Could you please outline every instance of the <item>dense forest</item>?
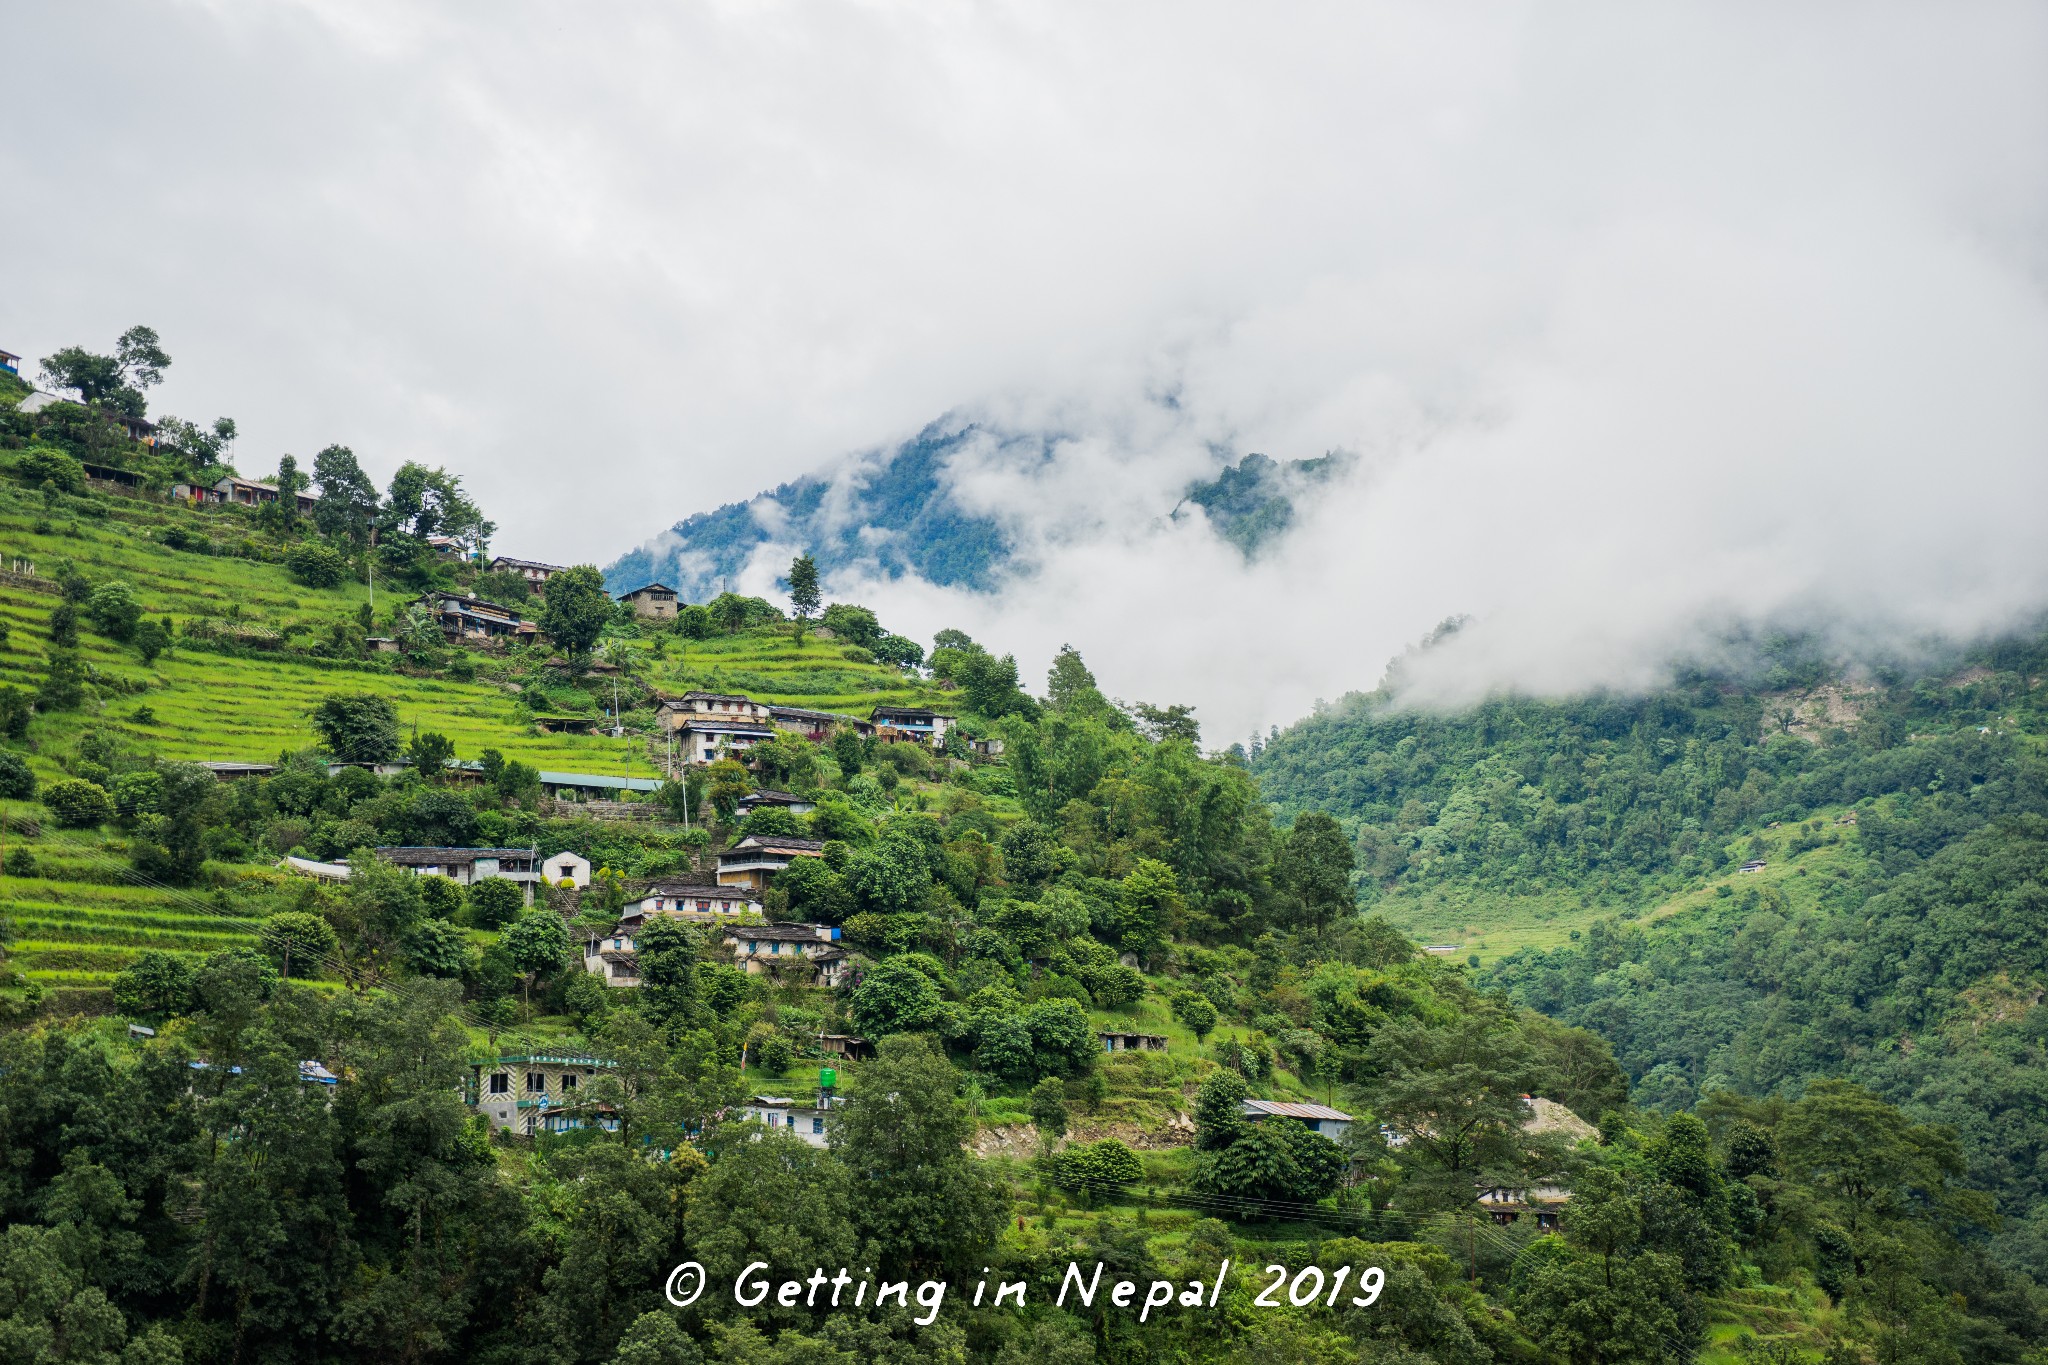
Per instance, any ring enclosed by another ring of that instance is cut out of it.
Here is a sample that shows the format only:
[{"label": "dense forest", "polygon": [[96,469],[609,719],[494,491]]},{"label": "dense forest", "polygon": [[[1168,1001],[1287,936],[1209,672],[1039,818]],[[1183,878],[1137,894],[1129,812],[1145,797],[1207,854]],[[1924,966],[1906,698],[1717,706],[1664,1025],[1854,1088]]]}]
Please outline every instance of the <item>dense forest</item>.
[{"label": "dense forest", "polygon": [[1392,705],[1393,687],[1348,699],[1258,747],[1251,764],[1282,809],[1316,805],[1340,814],[1361,855],[1361,899],[1398,916],[1432,894],[1561,896],[1588,909],[1567,943],[1516,950],[1488,964],[1483,980],[1555,1018],[1593,1029],[1614,1045],[1641,1105],[1685,1109],[1721,1092],[1791,1097],[1819,1077],[1855,1078],[1923,1120],[1954,1128],[1976,1184],[1995,1192],[2009,1221],[1995,1241],[2002,1258],[2037,1275],[2048,1271],[2041,1223],[2044,1069],[2041,946],[2048,769],[2042,755],[2048,639],[2037,633],[1879,668],[1832,665],[1808,642],[1780,638],[1758,645],[1747,670],[1691,673],[1658,695],[1553,701],[1505,698],[1453,715]]}]

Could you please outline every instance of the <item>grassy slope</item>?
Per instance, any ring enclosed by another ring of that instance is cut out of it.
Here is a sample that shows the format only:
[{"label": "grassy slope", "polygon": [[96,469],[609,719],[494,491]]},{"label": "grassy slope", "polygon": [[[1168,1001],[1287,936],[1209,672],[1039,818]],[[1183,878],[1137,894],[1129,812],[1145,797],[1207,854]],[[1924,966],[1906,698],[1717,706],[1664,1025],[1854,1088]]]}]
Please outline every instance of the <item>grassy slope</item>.
[{"label": "grassy slope", "polygon": [[[658,771],[648,738],[541,734],[501,678],[510,663],[482,655],[477,682],[351,669],[288,653],[239,658],[181,647],[146,668],[134,652],[81,627],[82,655],[102,675],[148,689],[35,720],[31,762],[45,781],[62,775],[60,762],[88,726],[111,727],[133,747],[171,759],[263,761],[316,743],[308,714],[322,697],[340,691],[368,691],[391,698],[406,725],[447,734],[465,759],[490,746],[542,769],[651,776]],[[222,544],[258,537],[253,518],[241,509],[196,509],[117,494],[67,499],[54,510],[9,482],[0,481],[0,570],[30,560],[49,587],[0,586],[0,616],[11,636],[0,648],[0,681],[34,689],[45,671],[44,643],[59,561],[69,559],[94,581],[126,580],[150,617],[171,616],[181,630],[195,618],[235,616],[244,624],[318,639],[338,620],[354,632],[364,584],[319,591],[298,585],[274,562],[172,551],[149,537],[173,522]],[[15,924],[10,966],[49,988],[101,987],[145,947],[195,955],[251,940],[254,923],[285,901],[258,869],[248,868],[232,893],[166,892],[126,882],[126,847],[121,838],[56,831],[47,827],[39,838],[0,833],[0,845],[30,847],[43,876],[0,878],[0,914]],[[713,688],[821,709],[864,710],[878,703],[936,699],[930,687],[891,668],[848,659],[843,643],[808,640],[800,647],[787,633],[764,628],[733,637],[687,644],[667,635],[619,642],[614,651],[633,675],[660,689]]]}]

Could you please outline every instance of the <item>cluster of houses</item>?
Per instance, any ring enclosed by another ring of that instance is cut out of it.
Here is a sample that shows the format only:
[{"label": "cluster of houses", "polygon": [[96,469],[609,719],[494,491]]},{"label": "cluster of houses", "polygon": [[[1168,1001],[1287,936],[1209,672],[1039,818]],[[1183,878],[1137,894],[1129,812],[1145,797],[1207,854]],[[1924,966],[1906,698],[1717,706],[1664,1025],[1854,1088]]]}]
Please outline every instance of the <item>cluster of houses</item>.
[{"label": "cluster of houses", "polygon": [[[955,717],[925,707],[874,706],[867,718],[762,702],[743,695],[690,690],[679,696],[663,696],[655,711],[658,728],[673,740],[681,761],[697,764],[742,757],[750,748],[788,733],[821,744],[841,727],[885,743],[920,743],[933,748],[944,748],[957,723]],[[1001,752],[1000,741],[981,741],[974,747],[990,756]]]}]

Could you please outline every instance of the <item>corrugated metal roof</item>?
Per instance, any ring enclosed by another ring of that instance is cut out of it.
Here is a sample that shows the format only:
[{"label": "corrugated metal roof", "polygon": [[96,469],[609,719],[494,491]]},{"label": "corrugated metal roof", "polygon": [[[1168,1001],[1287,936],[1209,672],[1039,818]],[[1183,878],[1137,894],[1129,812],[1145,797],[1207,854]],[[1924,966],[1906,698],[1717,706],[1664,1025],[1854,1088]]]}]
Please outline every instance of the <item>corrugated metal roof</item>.
[{"label": "corrugated metal roof", "polygon": [[1352,1120],[1351,1115],[1327,1106],[1309,1103],[1282,1102],[1254,1099],[1245,1099],[1242,1104],[1247,1112],[1306,1120],[1331,1120],[1348,1122]]},{"label": "corrugated metal roof", "polygon": [[660,788],[661,782],[654,779],[621,777],[542,771],[537,775],[542,785],[561,785],[647,792],[653,792]]}]

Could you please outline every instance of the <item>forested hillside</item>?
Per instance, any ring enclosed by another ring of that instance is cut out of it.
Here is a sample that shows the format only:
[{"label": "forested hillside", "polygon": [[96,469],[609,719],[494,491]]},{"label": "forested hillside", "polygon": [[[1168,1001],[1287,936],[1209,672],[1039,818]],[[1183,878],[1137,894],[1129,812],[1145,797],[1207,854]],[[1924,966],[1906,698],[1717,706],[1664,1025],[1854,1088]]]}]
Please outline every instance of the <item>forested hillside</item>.
[{"label": "forested hillside", "polygon": [[1999,1241],[2013,1263],[2047,1271],[2037,1217],[2048,1136],[2043,950],[2048,640],[2036,635],[1953,652],[1916,668],[1840,670],[1783,641],[1748,676],[1694,674],[1660,695],[1553,701],[1502,699],[1453,715],[1395,707],[1384,694],[1352,697],[1261,746],[1252,766],[1282,809],[1316,806],[1340,812],[1361,856],[1360,898],[1403,926],[1489,963],[1484,979],[1556,1018],[1593,1029],[1613,1044],[1642,1104],[1679,1110],[1721,1091],[1793,1096],[1818,1077],[1856,1078],[1921,1118],[1956,1129],[1973,1175],[2016,1221]]}]

